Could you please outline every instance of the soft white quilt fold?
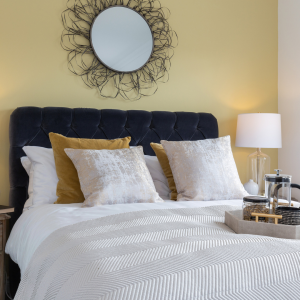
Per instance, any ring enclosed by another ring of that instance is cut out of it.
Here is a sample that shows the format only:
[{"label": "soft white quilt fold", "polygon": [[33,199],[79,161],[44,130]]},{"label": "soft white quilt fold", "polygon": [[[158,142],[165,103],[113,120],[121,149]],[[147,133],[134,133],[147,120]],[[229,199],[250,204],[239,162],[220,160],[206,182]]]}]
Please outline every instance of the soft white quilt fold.
[{"label": "soft white quilt fold", "polygon": [[300,241],[276,239],[268,237],[235,234],[224,223],[224,211],[239,208],[225,205],[223,206],[148,210],[130,212],[104,217],[64,227],[53,232],[38,248],[24,274],[15,300],[32,299],[40,300],[61,299],[79,299],[83,300],[100,299],[144,300],[175,299],[293,299],[299,298],[300,264]]}]

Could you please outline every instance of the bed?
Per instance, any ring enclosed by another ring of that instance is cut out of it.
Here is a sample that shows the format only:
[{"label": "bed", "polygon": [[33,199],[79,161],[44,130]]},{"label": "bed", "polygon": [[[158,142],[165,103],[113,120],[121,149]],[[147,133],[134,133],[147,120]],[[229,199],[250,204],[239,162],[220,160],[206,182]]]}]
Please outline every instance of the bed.
[{"label": "bed", "polygon": [[[109,139],[124,137],[128,135],[132,137],[131,146],[142,145],[146,155],[155,155],[150,145],[150,142],[158,142],[162,139],[171,140],[197,140],[218,137],[218,127],[217,120],[211,114],[203,113],[195,114],[197,113],[180,112],[176,113],[159,111],[155,112],[140,111],[102,110],[82,108],[77,108],[73,109],[60,107],[48,107],[44,108],[34,107],[19,107],[12,113],[10,123],[10,142],[9,165],[10,187],[10,197],[9,202],[11,206],[15,207],[15,212],[12,216],[10,223],[11,229],[22,213],[25,202],[28,197],[27,189],[28,187],[28,176],[20,162],[20,158],[26,154],[22,149],[25,145],[46,147],[50,149],[51,145],[48,135],[51,132],[57,132],[69,137]],[[20,273],[18,265],[10,260],[9,267],[10,280],[12,293],[15,293],[20,281]]]},{"label": "bed", "polygon": [[[10,224],[13,228],[6,249],[10,256],[10,277],[12,291],[18,290],[16,299],[207,299],[299,299],[298,285],[300,278],[299,258],[300,242],[259,236],[237,235],[224,224],[224,211],[241,208],[242,199],[211,201],[166,201],[162,203],[140,203],[109,205],[82,209],[79,204],[58,205],[54,204],[44,205],[22,213],[27,196],[28,177],[20,162],[20,157],[25,156],[21,147],[28,145],[51,147],[47,133],[55,132],[71,137],[110,139],[131,135],[131,146],[142,145],[146,155],[154,155],[149,142],[158,142],[162,139],[174,141],[187,140],[199,140],[218,137],[218,127],[216,119],[209,113],[127,111],[111,110],[22,107],[12,113],[10,127],[10,181],[11,185],[10,204],[16,208]],[[22,279],[19,285],[21,268]]]}]

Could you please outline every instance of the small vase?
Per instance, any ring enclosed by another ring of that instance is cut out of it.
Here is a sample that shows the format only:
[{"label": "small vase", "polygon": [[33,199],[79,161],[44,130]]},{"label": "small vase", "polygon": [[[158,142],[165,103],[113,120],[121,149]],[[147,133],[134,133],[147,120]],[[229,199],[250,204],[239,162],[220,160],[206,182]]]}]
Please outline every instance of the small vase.
[{"label": "small vase", "polygon": [[251,179],[246,183],[245,182],[244,187],[247,192],[251,195],[258,195],[259,189],[259,188],[258,184]]}]

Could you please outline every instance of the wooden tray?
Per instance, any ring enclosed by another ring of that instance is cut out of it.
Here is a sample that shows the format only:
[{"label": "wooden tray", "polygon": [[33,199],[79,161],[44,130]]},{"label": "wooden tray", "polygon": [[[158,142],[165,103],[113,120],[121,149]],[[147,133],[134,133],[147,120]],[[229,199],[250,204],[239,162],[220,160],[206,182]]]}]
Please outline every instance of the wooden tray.
[{"label": "wooden tray", "polygon": [[238,234],[247,234],[260,235],[280,238],[291,239],[300,239],[300,225],[296,226],[291,225],[287,225],[268,223],[259,222],[257,223],[254,221],[243,221],[243,210],[237,210],[235,211],[225,211],[225,224],[231,228],[235,232]]}]

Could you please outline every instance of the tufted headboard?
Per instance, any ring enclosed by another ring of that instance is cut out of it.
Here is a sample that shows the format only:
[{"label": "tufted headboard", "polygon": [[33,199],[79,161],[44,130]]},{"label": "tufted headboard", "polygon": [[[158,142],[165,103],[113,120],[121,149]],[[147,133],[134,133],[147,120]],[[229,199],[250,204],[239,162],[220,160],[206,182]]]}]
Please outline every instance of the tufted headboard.
[{"label": "tufted headboard", "polygon": [[187,140],[199,140],[218,137],[218,126],[216,118],[212,115],[208,113],[174,112],[155,111],[153,112],[133,110],[129,111],[125,111],[108,109],[101,110],[85,108],[77,108],[73,109],[58,107],[48,107],[44,108],[34,107],[20,107],[13,112],[10,119],[10,150],[9,165],[10,187],[10,197],[9,202],[15,209],[10,223],[12,227],[21,214],[27,197],[28,176],[21,164],[20,157],[26,155],[21,148],[26,145],[52,148],[48,135],[51,132],[59,133],[65,136],[70,137],[101,139],[112,139],[131,136],[131,146],[142,145],[144,149],[144,153],[148,155],[155,155],[149,143],[154,142],[159,143],[161,139],[174,141]]}]

